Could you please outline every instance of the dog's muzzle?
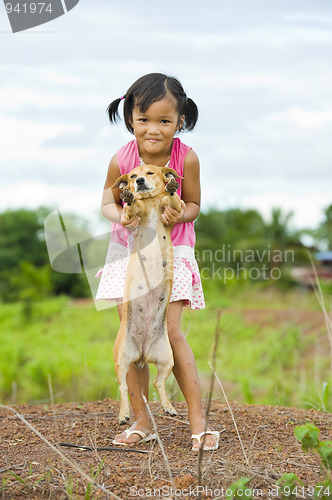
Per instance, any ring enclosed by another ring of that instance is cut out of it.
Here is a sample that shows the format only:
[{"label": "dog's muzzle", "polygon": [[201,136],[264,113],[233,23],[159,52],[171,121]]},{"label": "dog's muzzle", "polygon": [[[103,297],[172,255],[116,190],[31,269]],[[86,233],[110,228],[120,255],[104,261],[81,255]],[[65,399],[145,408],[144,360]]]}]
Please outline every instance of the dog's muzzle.
[{"label": "dog's muzzle", "polygon": [[151,189],[146,185],[146,181],[144,177],[140,177],[136,179],[136,183],[137,189],[136,187],[137,192],[142,191],[147,191]]}]

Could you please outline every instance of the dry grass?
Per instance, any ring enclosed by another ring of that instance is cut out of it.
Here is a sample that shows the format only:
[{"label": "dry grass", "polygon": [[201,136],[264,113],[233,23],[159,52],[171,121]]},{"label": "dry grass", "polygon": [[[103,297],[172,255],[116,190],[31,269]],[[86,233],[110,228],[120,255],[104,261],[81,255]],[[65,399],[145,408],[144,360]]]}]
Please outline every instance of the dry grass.
[{"label": "dry grass", "polygon": [[[240,452],[234,452],[235,444],[220,453],[208,453],[200,452],[197,457],[184,456],[180,464],[178,459],[174,463],[174,457],[167,456],[162,437],[168,427],[162,423],[178,424],[187,429],[189,423],[185,418],[185,413],[178,412],[178,417],[159,416],[159,428],[148,404],[148,410],[158,437],[158,442],[162,457],[153,446],[146,454],[147,460],[140,460],[122,465],[117,465],[117,470],[124,474],[134,474],[143,481],[150,480],[158,484],[169,484],[175,491],[185,485],[183,478],[187,478],[188,483],[193,488],[200,486],[214,491],[227,488],[241,477],[250,477],[253,484],[266,491],[276,487],[276,482],[285,470],[292,466],[308,475],[318,466],[316,462],[307,463],[300,449],[293,446],[291,455],[284,459],[275,460],[273,466],[270,456],[274,456],[268,447],[262,451],[267,458],[259,460],[259,466],[254,456],[263,441],[264,427],[273,427],[275,410],[267,411],[266,425],[258,426],[251,438],[241,436],[240,427],[231,405],[228,400],[222,384],[215,371],[215,362],[220,333],[219,326],[222,311],[218,311],[214,345],[212,351],[211,376],[209,396],[205,403],[207,421],[214,418],[213,386],[216,379],[222,391],[240,447]],[[32,473],[31,464],[27,462],[18,463],[9,470],[0,467],[0,473],[7,472],[1,487],[2,499],[7,498],[9,476],[11,486],[20,487],[22,498],[73,498],[93,499],[92,488],[97,489],[109,498],[122,499],[111,491],[112,484],[106,488],[103,484],[110,484],[110,474],[109,465],[102,458],[99,452],[97,437],[100,431],[96,419],[85,444],[93,455],[89,457],[89,463],[95,472],[90,475],[74,461],[70,459],[41,432],[36,429],[29,421],[13,408],[0,405],[0,407],[15,414],[18,419],[56,454],[60,457],[62,466],[45,465],[42,475]],[[323,293],[316,272],[315,293],[324,315],[330,345],[331,367],[332,374],[332,319],[328,312]],[[52,423],[60,434],[56,412]],[[52,400],[53,391],[51,378],[48,379],[49,387]],[[214,496],[215,500],[224,498],[224,495]],[[198,492],[197,498],[202,498],[202,493]],[[175,494],[171,498],[181,498]],[[262,494],[268,499],[268,493]],[[241,426],[244,422],[241,417]]]},{"label": "dry grass", "polygon": [[[41,442],[34,445],[34,459],[42,465],[37,469],[31,465],[31,454],[22,451],[20,463],[11,460],[10,472],[0,466],[0,473],[5,473],[1,492],[4,499],[14,490],[17,498],[91,499],[98,498],[98,489],[103,498],[128,498],[128,485],[136,484],[146,488],[168,486],[174,490],[198,486],[198,458],[184,443],[189,439],[185,405],[177,404],[179,418],[173,419],[159,415],[159,405],[153,402],[150,406],[164,451],[156,444],[137,447],[146,454],[125,453],[125,449],[117,449],[117,453],[105,451],[101,452],[96,445],[106,440],[101,434],[110,418],[108,413],[102,420],[91,413],[81,419],[75,415],[76,428],[84,430],[84,436],[79,440],[90,448],[62,453],[47,436],[47,429],[54,428],[54,419],[37,417],[36,424],[40,430],[36,429],[21,413],[9,409],[29,430],[25,433],[26,441],[33,432]],[[320,468],[314,457],[306,457],[296,442],[289,422],[304,422],[308,417],[323,429],[324,439],[329,437],[330,420],[328,415],[316,412],[274,407],[260,407],[261,416],[256,412],[259,408],[252,405],[247,407],[232,403],[228,405],[212,400],[210,404],[210,420],[213,426],[222,420],[228,432],[222,434],[219,451],[211,453],[204,453],[200,463],[201,485],[208,489],[216,490],[229,487],[241,477],[251,478],[250,487],[266,490],[262,496],[268,498],[267,489],[275,488],[276,482],[284,472],[295,471],[303,477],[308,477]],[[273,442],[276,429],[280,430],[279,441],[286,448],[280,453]],[[230,408],[241,436],[241,445],[230,414]],[[117,407],[111,417],[116,426]],[[45,452],[42,442],[50,448],[50,453]],[[15,421],[6,417],[6,421],[14,426]],[[62,411],[59,415],[62,422],[66,422]],[[263,417],[263,426],[258,423],[259,417]],[[55,461],[54,452],[61,459]],[[12,447],[13,452],[19,451],[18,447]],[[62,433],[62,437],[67,434],[66,428]],[[57,427],[53,436],[57,437]],[[315,484],[311,478],[309,485]],[[170,498],[180,497],[175,494]],[[75,458],[69,460],[68,455]]]},{"label": "dry grass", "polygon": [[54,445],[17,411],[13,408],[4,405],[0,405],[0,407],[7,411],[11,411],[35,434],[54,452],[60,456],[63,462],[65,462],[76,472],[91,485],[99,489],[103,492],[109,497],[121,500],[118,496],[114,494],[96,481],[95,479],[88,474],[76,463],[71,460],[65,455],[63,454],[61,450]]},{"label": "dry grass", "polygon": [[308,252],[315,278],[315,281],[311,281],[317,300],[323,312],[330,348],[330,360],[331,376],[332,374],[332,316],[328,313],[325,298],[323,293],[318,275],[312,256],[310,252]]}]

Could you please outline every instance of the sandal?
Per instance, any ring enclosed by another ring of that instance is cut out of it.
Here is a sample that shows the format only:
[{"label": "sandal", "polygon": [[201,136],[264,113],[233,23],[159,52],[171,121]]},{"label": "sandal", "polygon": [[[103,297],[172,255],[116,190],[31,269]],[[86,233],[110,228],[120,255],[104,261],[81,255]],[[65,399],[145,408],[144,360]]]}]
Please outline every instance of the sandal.
[{"label": "sandal", "polygon": [[157,439],[157,435],[155,434],[146,434],[145,432],[138,430],[133,430],[127,429],[123,432],[127,435],[125,436],[126,440],[129,437],[134,434],[138,434],[141,438],[141,439],[135,442],[131,443],[127,443],[114,440],[111,442],[116,445],[128,446],[132,446],[142,442],[147,442],[151,440]]},{"label": "sandal", "polygon": [[[215,436],[216,440],[216,442],[214,446],[208,446],[204,444],[203,450],[206,451],[213,451],[217,449],[218,449],[219,441],[219,431],[212,431],[208,430],[200,433],[201,434],[193,435],[192,434],[191,439],[195,439],[197,440],[199,445],[201,445],[201,438],[205,435],[211,435]],[[199,451],[201,447],[196,447],[192,446],[192,451]]]}]

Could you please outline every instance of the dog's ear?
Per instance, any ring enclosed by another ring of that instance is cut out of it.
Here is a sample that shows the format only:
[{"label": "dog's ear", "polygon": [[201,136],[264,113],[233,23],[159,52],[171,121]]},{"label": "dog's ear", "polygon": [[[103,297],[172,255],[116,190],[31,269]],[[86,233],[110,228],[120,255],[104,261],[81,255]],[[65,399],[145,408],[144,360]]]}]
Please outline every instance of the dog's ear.
[{"label": "dog's ear", "polygon": [[126,188],[128,185],[128,174],[124,174],[116,180],[114,184],[111,188],[112,189],[116,187],[117,187],[122,190]]},{"label": "dog's ear", "polygon": [[172,179],[176,179],[180,178],[183,179],[175,170],[168,167],[160,167],[160,169],[163,175],[164,181],[166,183],[170,181]]}]

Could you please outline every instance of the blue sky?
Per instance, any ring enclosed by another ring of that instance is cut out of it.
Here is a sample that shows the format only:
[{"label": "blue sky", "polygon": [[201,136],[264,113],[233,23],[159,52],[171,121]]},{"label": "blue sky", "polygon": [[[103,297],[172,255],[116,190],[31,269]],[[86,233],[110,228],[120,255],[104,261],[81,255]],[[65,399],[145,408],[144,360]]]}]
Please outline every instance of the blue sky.
[{"label": "blue sky", "polygon": [[72,209],[85,216],[96,216],[109,160],[120,147],[132,138],[122,123],[110,126],[104,111],[111,100],[122,95],[133,82],[143,74],[154,71],[165,72],[180,79],[188,95],[197,102],[200,118],[195,131],[181,135],[182,140],[194,148],[201,162],[202,208],[257,208],[268,221],[272,207],[280,207],[286,212],[293,210],[295,227],[315,227],[323,218],[323,209],[332,203],[332,9],[330,1],[285,0],[238,0],[234,2],[220,0],[200,2],[169,0],[163,4],[147,0],[143,3],[132,0],[117,2],[110,0],[82,1],[67,14],[45,25],[12,35],[4,7],[0,7],[0,123],[1,137],[0,160],[0,209],[45,205]]}]

